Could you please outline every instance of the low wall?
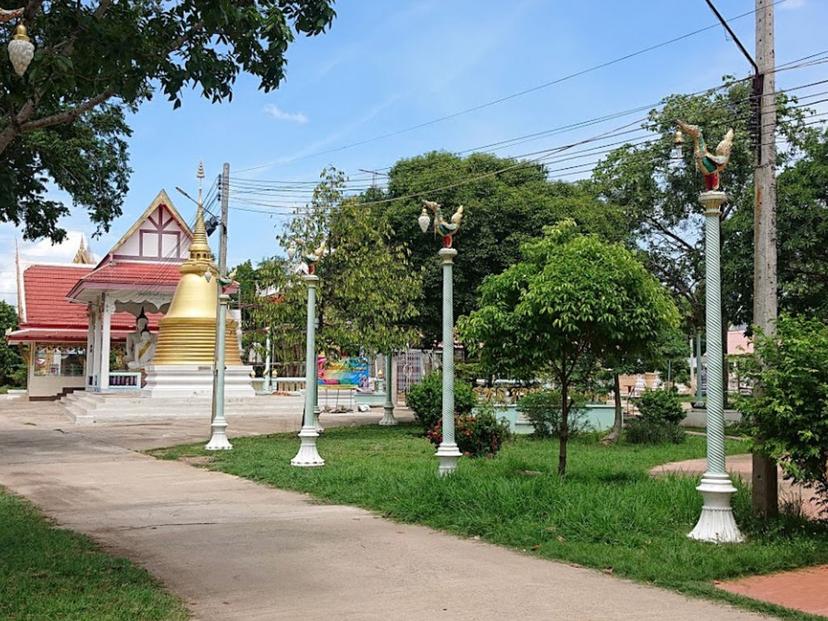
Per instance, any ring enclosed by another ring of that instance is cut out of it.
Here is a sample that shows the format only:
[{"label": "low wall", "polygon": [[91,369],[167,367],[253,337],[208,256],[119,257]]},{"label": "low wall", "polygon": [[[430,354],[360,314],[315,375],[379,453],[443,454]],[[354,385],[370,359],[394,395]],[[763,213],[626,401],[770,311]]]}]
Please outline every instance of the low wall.
[{"label": "low wall", "polygon": [[[587,404],[580,420],[592,430],[597,431],[605,431],[612,427],[615,415],[615,409],[613,405],[599,404]],[[511,432],[519,435],[532,433],[534,427],[518,411],[516,405],[495,405],[495,413],[500,419],[509,422]]]},{"label": "low wall", "polygon": [[[686,427],[695,427],[706,428],[706,410],[702,408],[691,408],[688,412],[684,420],[681,421],[680,425]],[[724,409],[725,425],[729,424],[740,423],[742,419],[740,412],[732,409]]]}]

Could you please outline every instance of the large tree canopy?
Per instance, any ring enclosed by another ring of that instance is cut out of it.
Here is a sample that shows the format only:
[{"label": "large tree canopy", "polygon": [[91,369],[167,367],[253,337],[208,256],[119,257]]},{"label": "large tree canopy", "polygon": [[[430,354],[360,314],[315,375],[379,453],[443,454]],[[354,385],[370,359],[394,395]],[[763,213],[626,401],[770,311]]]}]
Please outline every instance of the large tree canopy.
[{"label": "large tree canopy", "polygon": [[159,90],[178,108],[183,90],[193,88],[215,103],[231,98],[233,83],[241,70],[257,76],[264,92],[277,88],[285,74],[286,51],[295,34],[317,35],[334,20],[333,0],[105,0],[69,2],[29,0],[23,19],[36,46],[35,58],[23,78],[16,77],[7,58],[0,62],[0,221],[21,225],[27,238],[47,237],[59,242],[65,235],[57,220],[70,211],[66,204],[46,198],[49,182],[66,191],[75,205],[87,209],[92,220],[104,231],[119,214],[130,171],[127,162],[125,109],[134,109]]},{"label": "large tree canopy", "polygon": [[[778,297],[781,311],[817,317],[828,322],[828,229],[828,132],[821,134],[811,136],[805,141],[803,157],[782,172],[777,179]],[[723,263],[724,273],[723,287],[727,292],[735,321],[750,324],[752,320],[753,298],[753,256],[754,244],[752,211],[747,210],[739,212],[725,224],[724,234],[728,240],[728,253]]]},{"label": "large tree canopy", "polygon": [[304,338],[306,288],[297,269],[307,256],[324,243],[326,251],[316,265],[320,279],[317,300],[319,348],[335,355],[351,355],[394,351],[408,346],[414,338],[411,322],[417,314],[415,303],[421,295],[420,275],[410,266],[406,247],[390,240],[391,231],[386,219],[376,217],[353,198],[343,197],[345,177],[340,171],[330,168],[325,170],[309,206],[298,209],[279,237],[287,257],[282,274],[272,274],[270,280],[280,294],[259,310],[259,317],[273,326],[272,317],[286,327],[293,322],[295,333]]},{"label": "large tree canopy", "polygon": [[[703,189],[701,174],[696,171],[691,144],[686,145],[678,158],[674,152],[673,138],[676,118],[701,126],[711,149],[723,137],[728,128],[734,128],[736,132],[730,161],[721,183],[729,198],[723,212],[724,222],[740,211],[752,219],[754,158],[749,123],[752,113],[749,81],[726,81],[722,88],[699,94],[669,96],[661,108],[652,110],[641,128],[657,135],[620,147],[611,153],[596,167],[593,177],[595,188],[603,198],[623,208],[635,230],[635,243],[646,250],[648,267],[672,291],[684,314],[686,328],[691,329],[704,325],[703,211],[697,197]],[[794,108],[785,94],[778,97],[778,130],[790,148],[780,151],[780,163],[791,157],[809,134],[804,124],[802,109]],[[729,261],[731,238],[723,235],[722,263]],[[732,318],[736,313],[733,301],[725,292],[725,314]]]},{"label": "large tree canopy", "polygon": [[624,239],[628,229],[619,211],[608,204],[599,202],[582,184],[549,181],[544,166],[476,153],[465,158],[443,152],[434,152],[398,162],[389,172],[388,191],[382,196],[374,190],[365,200],[397,199],[373,205],[376,216],[386,215],[393,231],[393,240],[410,248],[412,265],[423,272],[423,301],[417,326],[427,347],[440,340],[441,320],[441,265],[437,256],[440,240],[432,235],[423,235],[417,224],[423,198],[440,202],[449,213],[462,203],[465,207],[462,229],[453,242],[459,253],[455,260],[454,281],[454,306],[456,315],[467,314],[477,307],[478,288],[487,275],[499,273],[519,259],[521,242],[541,235],[543,227],[571,217],[586,232],[593,232],[612,240]]}]

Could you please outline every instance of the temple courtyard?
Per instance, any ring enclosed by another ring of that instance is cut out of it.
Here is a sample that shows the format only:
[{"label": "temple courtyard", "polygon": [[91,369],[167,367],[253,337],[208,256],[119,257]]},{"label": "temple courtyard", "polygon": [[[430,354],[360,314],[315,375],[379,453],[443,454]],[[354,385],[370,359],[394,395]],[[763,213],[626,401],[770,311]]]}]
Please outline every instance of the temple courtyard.
[{"label": "temple courtyard", "polygon": [[[72,424],[56,403],[0,401],[0,487],[29,500],[60,526],[88,535],[108,553],[130,559],[146,569],[182,601],[194,619],[467,619],[500,618],[547,619],[759,619],[779,610],[757,604],[754,611],[730,605],[727,601],[710,601],[624,579],[624,567],[589,568],[542,558],[549,544],[560,545],[578,528],[587,533],[595,525],[578,523],[578,507],[569,507],[572,529],[535,535],[539,548],[516,549],[513,540],[487,544],[493,524],[478,524],[483,536],[458,536],[403,522],[413,520],[397,513],[401,503],[416,511],[417,497],[405,498],[407,481],[401,474],[398,486],[388,478],[405,468],[419,476],[420,465],[404,466],[413,445],[411,428],[383,429],[373,426],[342,433],[337,426],[377,423],[378,413],[322,416],[331,437],[320,449],[340,464],[309,473],[262,460],[262,450],[295,450],[295,435],[254,437],[298,429],[298,397],[295,409],[284,408],[285,415],[241,416],[231,421],[231,437],[249,436],[205,470],[207,460],[198,447],[208,433],[203,420],[185,419],[83,426]],[[420,520],[460,535],[470,535],[467,522],[485,514],[486,505],[504,502],[487,491],[474,489],[480,509],[464,501],[469,513],[446,525],[438,522],[453,511],[450,505]],[[375,478],[367,475],[348,453],[361,436],[361,445],[378,461],[385,441],[404,452],[396,459],[384,459]],[[698,550],[690,557],[680,544],[671,563],[700,563],[705,553],[721,559],[721,547],[693,544]],[[520,453],[478,463],[473,468],[490,468],[491,480],[497,480],[496,468],[526,468]],[[349,505],[373,506],[368,491],[379,482],[388,490],[388,511],[371,511]],[[744,554],[776,554],[780,564],[791,563],[779,542],[763,541]],[[539,473],[526,470],[523,485],[537,490],[536,498],[526,497],[526,514],[544,493]],[[618,551],[611,524],[607,524],[604,545],[610,557]],[[199,442],[197,446],[166,451],[152,449]],[[249,480],[215,470],[243,470]],[[579,485],[584,474],[575,467],[572,483]],[[312,484],[323,503],[304,493]],[[508,520],[510,513],[500,506],[491,508]],[[693,485],[671,484],[672,493]],[[812,542],[821,550],[824,536]],[[410,416],[403,410],[399,417],[404,423]],[[337,497],[348,499],[348,505],[335,502]],[[627,515],[631,525],[641,517]],[[515,522],[516,531],[530,526]],[[740,563],[738,553],[727,562]]]}]

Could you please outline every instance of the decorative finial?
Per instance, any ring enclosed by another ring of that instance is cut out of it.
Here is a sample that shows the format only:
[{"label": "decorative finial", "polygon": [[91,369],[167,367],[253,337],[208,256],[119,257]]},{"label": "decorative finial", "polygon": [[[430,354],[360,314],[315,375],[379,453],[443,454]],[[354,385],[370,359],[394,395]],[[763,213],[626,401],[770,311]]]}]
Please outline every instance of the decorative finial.
[{"label": "decorative finial", "polygon": [[695,125],[688,124],[680,120],[676,120],[679,131],[691,137],[694,142],[694,155],[697,169],[704,175],[706,191],[719,190],[719,174],[726,168],[731,155],[734,133],[732,128],[728,130],[723,139],[717,146],[715,153],[711,153],[707,148],[701,128]]},{"label": "decorative finial", "polygon": [[454,235],[459,231],[464,213],[464,207],[460,205],[449,221],[445,220],[442,214],[442,209],[440,204],[432,201],[423,200],[423,212],[418,220],[422,229],[424,222],[427,227],[427,215],[426,208],[434,212],[434,231],[442,237],[443,241],[443,246],[447,248],[451,247]]}]

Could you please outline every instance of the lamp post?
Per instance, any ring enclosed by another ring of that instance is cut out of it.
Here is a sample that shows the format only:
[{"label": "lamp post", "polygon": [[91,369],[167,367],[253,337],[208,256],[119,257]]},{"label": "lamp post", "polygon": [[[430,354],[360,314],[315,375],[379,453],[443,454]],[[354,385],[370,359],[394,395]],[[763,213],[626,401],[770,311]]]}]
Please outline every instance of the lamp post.
[{"label": "lamp post", "polygon": [[[18,23],[15,29],[15,33],[8,46],[9,58],[17,75],[22,77],[33,59],[34,50],[34,46],[27,34],[27,29],[22,23]],[[25,11],[25,7],[10,10],[0,9],[0,23],[4,23],[22,17]]]},{"label": "lamp post", "polygon": [[385,394],[384,414],[383,418],[379,421],[379,425],[384,426],[396,426],[398,422],[394,415],[394,406],[392,392],[393,354],[389,352],[385,354]]},{"label": "lamp post", "polygon": [[[209,450],[230,450],[232,446],[227,437],[226,430],[228,424],[224,414],[224,385],[225,375],[224,371],[225,355],[226,320],[228,303],[230,298],[228,294],[221,292],[218,297],[219,299],[218,318],[216,330],[216,362],[214,372],[214,415],[211,424],[211,437],[204,449]],[[220,289],[232,280],[219,277],[218,285]]]},{"label": "lamp post", "polygon": [[723,141],[717,146],[715,154],[708,151],[700,128],[678,121],[679,127],[694,139],[694,152],[697,168],[704,176],[706,191],[700,194],[699,200],[705,211],[705,264],[707,359],[707,397],[706,402],[707,468],[697,489],[703,496],[702,512],[696,525],[688,535],[692,539],[716,543],[736,543],[744,541],[733,516],[731,497],[737,491],[726,471],[724,433],[723,395],[723,351],[721,321],[720,234],[721,205],[728,199],[726,193],[719,190],[719,173],[724,170],[729,160],[734,130],[729,130]]},{"label": "lamp post", "polygon": [[299,467],[319,467],[324,465],[324,461],[317,451],[316,441],[319,435],[316,424],[318,416],[317,393],[317,360],[315,342],[316,316],[316,291],[319,279],[315,273],[316,263],[324,252],[324,246],[320,247],[315,253],[306,257],[308,265],[308,273],[304,277],[308,288],[306,338],[306,381],[303,425],[299,433],[300,446],[296,455],[291,461],[291,465]]},{"label": "lamp post", "polygon": [[418,224],[424,233],[428,230],[431,220],[427,210],[434,212],[434,232],[442,237],[443,246],[438,253],[442,261],[443,281],[443,313],[442,336],[443,351],[442,368],[442,440],[436,453],[438,460],[438,476],[445,476],[455,472],[461,454],[455,441],[454,416],[454,331],[453,308],[453,260],[457,252],[452,246],[453,236],[459,231],[464,209],[461,205],[448,222],[443,217],[441,207],[437,202],[424,201],[424,206],[421,214],[418,218]]}]

